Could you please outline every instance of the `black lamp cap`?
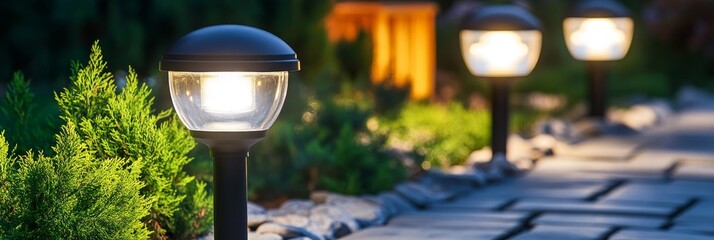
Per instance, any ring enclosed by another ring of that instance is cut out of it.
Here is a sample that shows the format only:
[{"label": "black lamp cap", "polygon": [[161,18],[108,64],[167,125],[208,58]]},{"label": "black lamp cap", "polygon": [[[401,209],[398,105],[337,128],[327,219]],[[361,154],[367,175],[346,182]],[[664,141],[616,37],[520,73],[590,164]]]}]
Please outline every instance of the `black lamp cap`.
[{"label": "black lamp cap", "polygon": [[524,8],[516,5],[490,5],[478,9],[467,15],[461,25],[461,29],[466,30],[506,31],[537,30],[543,29],[542,28],[541,22],[532,14]]},{"label": "black lamp cap", "polygon": [[239,25],[215,25],[196,30],[184,36],[175,43],[165,52],[160,63],[160,70],[165,71],[205,72],[228,71],[259,72],[288,71],[297,71],[301,68],[294,50],[280,38],[266,31],[254,27]]},{"label": "black lamp cap", "polygon": [[628,10],[625,6],[618,2],[613,0],[581,0],[572,8],[568,11],[567,17],[580,18],[610,18],[629,17],[630,15]]},{"label": "black lamp cap", "polygon": [[235,153],[236,154],[241,154],[248,151],[253,145],[265,138],[267,130],[252,131],[246,132],[221,132],[199,131],[192,130],[191,135],[198,141],[208,146],[214,153],[229,154]]}]

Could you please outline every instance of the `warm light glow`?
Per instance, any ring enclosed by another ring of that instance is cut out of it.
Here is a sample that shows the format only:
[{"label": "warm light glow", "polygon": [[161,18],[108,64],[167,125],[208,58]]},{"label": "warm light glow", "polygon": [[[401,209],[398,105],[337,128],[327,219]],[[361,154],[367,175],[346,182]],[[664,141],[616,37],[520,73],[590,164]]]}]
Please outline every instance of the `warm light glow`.
[{"label": "warm light glow", "polygon": [[498,32],[487,32],[480,37],[480,41],[472,44],[469,49],[470,54],[471,54],[478,58],[487,59],[486,63],[490,69],[495,72],[501,72],[505,73],[514,72],[520,62],[527,56],[528,48],[522,41],[519,35],[513,32],[507,31],[500,31]]},{"label": "warm light glow", "polygon": [[250,129],[249,128],[251,127],[250,123],[243,121],[237,121],[235,122],[214,122],[208,123],[203,125],[203,130],[208,131],[232,130]]},{"label": "warm light glow", "polygon": [[255,83],[252,79],[239,72],[217,72],[204,76],[201,80],[201,108],[208,112],[214,113],[233,114],[249,112],[256,110],[255,99]]},{"label": "warm light glow", "polygon": [[373,59],[371,69],[371,79],[374,84],[381,84],[384,80],[399,87],[410,86],[411,93],[410,98],[416,100],[430,99],[434,92],[435,85],[436,56],[435,17],[438,11],[438,4],[430,2],[399,2],[357,1],[336,1],[330,13],[325,20],[325,27],[330,41],[334,43],[341,41],[354,41],[361,31],[366,31],[372,40],[372,50]]},{"label": "warm light glow", "polygon": [[204,131],[236,132],[266,130],[273,124],[281,109],[287,90],[287,83],[288,73],[284,71],[278,72],[179,72],[169,71],[169,85],[173,104],[180,119],[191,130]]},{"label": "warm light glow", "polygon": [[602,52],[606,51],[614,46],[616,46],[624,41],[624,34],[618,30],[613,22],[607,19],[587,19],[581,25],[581,27],[570,36],[570,41],[576,45],[587,45],[590,51],[597,52]]},{"label": "warm light glow", "polygon": [[461,37],[462,53],[469,69],[475,76],[496,77],[510,77],[525,76],[529,74],[535,66],[540,52],[541,44],[541,33],[535,30],[527,31],[478,31],[466,30],[461,32]]},{"label": "warm light glow", "polygon": [[630,18],[567,18],[564,23],[566,43],[570,52],[576,59],[581,60],[597,61],[616,60],[623,58],[626,54],[629,48],[632,39],[633,23]]}]

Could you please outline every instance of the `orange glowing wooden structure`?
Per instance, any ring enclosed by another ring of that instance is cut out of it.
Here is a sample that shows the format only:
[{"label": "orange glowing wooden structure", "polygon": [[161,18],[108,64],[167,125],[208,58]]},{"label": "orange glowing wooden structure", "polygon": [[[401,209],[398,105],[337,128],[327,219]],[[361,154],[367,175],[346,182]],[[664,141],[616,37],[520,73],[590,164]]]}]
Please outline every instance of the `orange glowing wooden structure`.
[{"label": "orange glowing wooden structure", "polygon": [[329,38],[333,42],[344,40],[350,41],[355,39],[361,30],[370,33],[373,43],[373,63],[371,71],[371,78],[374,83],[379,83],[391,77],[397,86],[403,86],[410,82],[412,88],[411,93],[411,99],[428,99],[434,93],[435,77],[435,18],[438,8],[436,4],[427,2],[394,2],[390,3],[378,2],[337,2],[326,20],[326,26]]}]

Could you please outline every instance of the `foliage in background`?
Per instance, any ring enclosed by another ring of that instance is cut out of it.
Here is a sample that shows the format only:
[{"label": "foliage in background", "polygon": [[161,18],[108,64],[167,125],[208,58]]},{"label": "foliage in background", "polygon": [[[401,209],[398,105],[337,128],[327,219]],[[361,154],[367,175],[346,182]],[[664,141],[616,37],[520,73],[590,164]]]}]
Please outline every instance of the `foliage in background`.
[{"label": "foliage in background", "polygon": [[[691,0],[687,1],[673,0],[654,0],[645,6],[641,14],[643,29],[649,33],[647,36],[649,41],[642,41],[649,49],[649,60],[652,69],[662,69],[658,72],[662,72],[672,88],[676,90],[685,84],[689,84],[709,89],[714,89],[714,72],[711,68],[714,64],[714,16],[714,2],[707,0]],[[634,0],[628,1],[634,4]]]},{"label": "foliage in background", "polygon": [[360,31],[356,38],[352,41],[347,41],[343,40],[336,43],[334,47],[336,57],[339,62],[339,66],[346,76],[351,80],[362,78],[368,78],[371,70],[373,54],[372,49],[373,49],[371,37],[366,31]]},{"label": "foliage in background", "polygon": [[31,149],[40,150],[48,150],[53,141],[52,135],[55,131],[47,113],[39,110],[34,95],[30,89],[30,81],[25,79],[21,72],[16,72],[7,87],[7,91],[0,102],[0,129],[4,130],[10,143],[16,144],[13,149],[18,154],[25,153]]},{"label": "foliage in background", "polygon": [[75,125],[69,122],[56,137],[57,143],[53,148],[55,156],[46,156],[41,153],[22,156],[12,155],[3,135],[0,135],[0,239],[146,239],[150,233],[142,221],[149,209],[152,200],[139,194],[139,190],[145,185],[139,180],[142,161],[129,162],[116,158],[97,158],[76,132]]},{"label": "foliage in background", "polygon": [[[471,153],[490,144],[490,112],[482,109],[468,109],[457,103],[452,103],[444,105],[417,103],[409,103],[401,110],[397,118],[382,118],[378,124],[380,131],[389,133],[388,144],[399,149],[413,150],[432,166],[437,167],[446,167],[463,164]],[[539,115],[525,110],[516,108],[511,114],[510,128],[513,133],[528,131]]]},{"label": "foliage in background", "polygon": [[433,166],[446,167],[463,163],[471,152],[487,145],[490,135],[488,130],[490,125],[489,113],[482,110],[468,110],[459,104],[453,103],[446,106],[423,104],[408,104],[401,112],[398,118],[392,121],[388,120],[380,122],[379,127],[390,132],[389,143],[404,148],[411,148],[421,155]]},{"label": "foliage in background", "polygon": [[194,180],[187,184],[186,187],[180,190],[179,194],[187,197],[179,204],[179,210],[173,213],[174,219],[174,228],[173,235],[175,239],[194,239],[209,232],[211,230],[213,223],[213,197],[207,190],[207,183],[200,180]]},{"label": "foliage in background", "polygon": [[193,159],[186,156],[194,148],[195,142],[171,110],[155,113],[152,109],[153,99],[150,95],[151,91],[146,84],[139,83],[135,72],[130,68],[126,80],[126,85],[118,94],[112,74],[106,71],[106,63],[103,59],[99,44],[95,41],[87,66],[81,66],[75,62],[70,86],[56,95],[56,99],[62,112],[61,117],[68,125],[76,125],[75,133],[86,143],[89,150],[96,159],[126,159],[129,163],[142,162],[140,180],[146,185],[141,189],[142,195],[151,200],[151,207],[144,217],[144,222],[152,234],[152,239],[166,239],[170,237],[181,239],[192,238],[208,232],[208,226],[212,226],[212,203],[202,184],[197,182],[183,171],[183,167]]},{"label": "foliage in background", "polygon": [[[249,165],[249,185],[253,197],[257,199],[275,199],[281,194],[292,196],[306,197],[309,191],[324,190],[349,194],[359,194],[374,193],[390,189],[396,183],[406,177],[404,165],[392,154],[386,143],[386,134],[372,131],[367,128],[368,119],[375,114],[375,110],[382,112],[394,111],[408,97],[408,89],[391,89],[384,86],[373,86],[368,78],[372,54],[366,54],[361,50],[369,49],[371,42],[363,32],[354,42],[342,42],[337,44],[336,59],[350,59],[341,60],[335,69],[327,69],[308,84],[292,83],[288,95],[294,108],[286,113],[281,113],[281,119],[269,131],[268,137],[254,147]],[[383,105],[384,99],[394,100]],[[358,68],[351,68],[355,65],[368,67]]]},{"label": "foliage in background", "polygon": [[262,144],[255,145],[249,169],[251,179],[249,185],[256,198],[263,199],[275,198],[276,193],[305,197],[310,190],[325,190],[349,194],[357,194],[374,193],[390,189],[397,182],[405,178],[405,171],[400,161],[391,155],[385,143],[385,136],[368,130],[365,124],[372,111],[367,107],[351,102],[328,101],[312,101],[310,109],[306,111],[302,122],[298,124],[283,122],[276,124]]},{"label": "foliage in background", "polygon": [[65,82],[66,70],[71,60],[82,58],[90,54],[86,47],[97,39],[103,42],[106,56],[113,61],[109,65],[110,71],[121,69],[128,65],[134,66],[141,77],[158,74],[158,62],[163,51],[178,38],[189,32],[202,27],[218,24],[243,24],[266,29],[287,41],[297,52],[303,66],[304,73],[309,75],[329,62],[324,59],[329,53],[325,49],[330,45],[327,40],[322,20],[331,8],[333,0],[247,0],[225,1],[183,0],[111,0],[105,1],[81,0],[68,2],[63,0],[6,0],[0,8],[0,63],[0,76],[9,76],[14,70],[21,70],[37,83],[47,86],[61,87]]}]

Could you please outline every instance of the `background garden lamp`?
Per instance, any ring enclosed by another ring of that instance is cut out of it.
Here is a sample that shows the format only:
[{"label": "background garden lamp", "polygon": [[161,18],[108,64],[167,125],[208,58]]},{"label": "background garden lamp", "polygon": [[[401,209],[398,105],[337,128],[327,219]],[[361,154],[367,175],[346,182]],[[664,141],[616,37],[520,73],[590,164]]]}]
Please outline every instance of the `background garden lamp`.
[{"label": "background garden lamp", "polygon": [[477,77],[484,77],[488,79],[492,88],[491,108],[492,112],[491,142],[492,150],[492,159],[489,164],[491,168],[500,166],[508,170],[517,170],[506,160],[509,119],[509,85],[514,78],[527,76],[534,68],[539,57],[542,41],[541,24],[539,20],[524,8],[513,5],[494,5],[480,8],[465,18],[461,26],[460,36],[462,56],[470,72]]},{"label": "background garden lamp", "polygon": [[565,41],[571,55],[576,59],[587,63],[589,74],[589,117],[603,119],[605,115],[607,102],[606,95],[606,62],[623,59],[630,46],[633,34],[634,24],[626,8],[615,0],[582,0],[571,10],[563,22]]},{"label": "background garden lamp", "polygon": [[172,101],[178,115],[196,140],[209,146],[214,160],[214,235],[216,239],[247,239],[247,192],[246,167],[249,148],[262,139],[279,114],[286,94],[288,81],[288,71],[297,71],[300,67],[295,52],[281,39],[265,31],[251,27],[236,25],[218,25],[204,28],[191,32],[179,40],[165,52],[160,64],[160,70],[168,72]]}]

